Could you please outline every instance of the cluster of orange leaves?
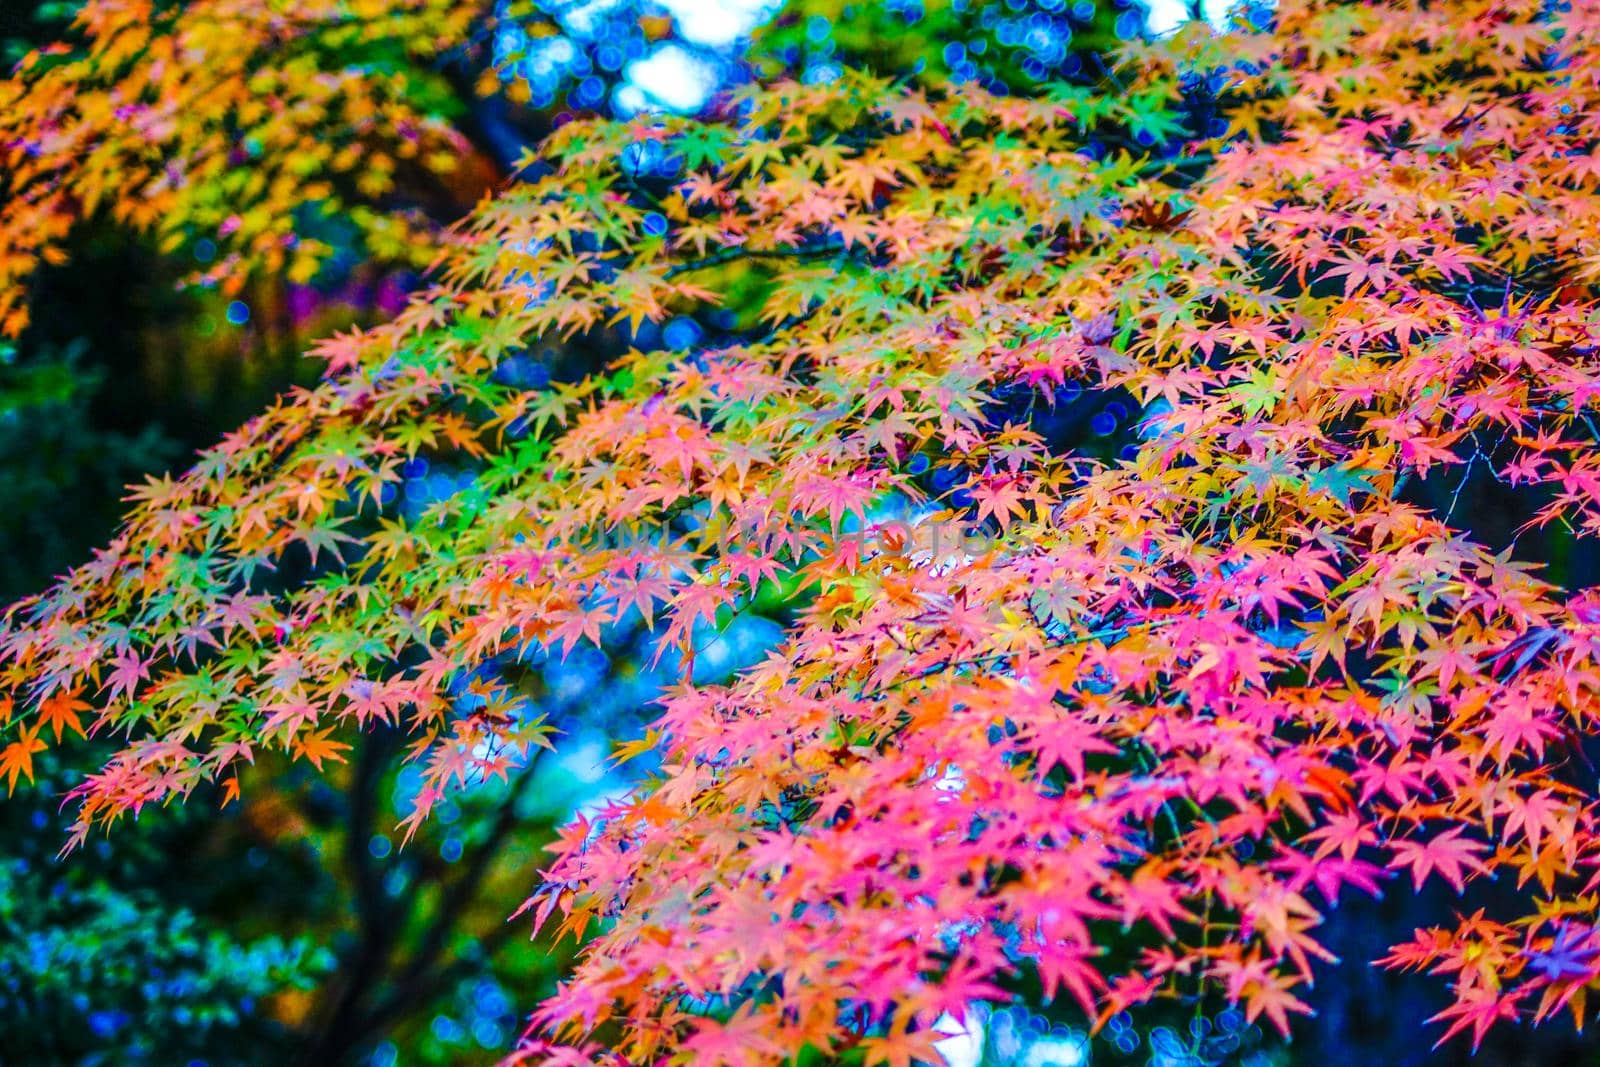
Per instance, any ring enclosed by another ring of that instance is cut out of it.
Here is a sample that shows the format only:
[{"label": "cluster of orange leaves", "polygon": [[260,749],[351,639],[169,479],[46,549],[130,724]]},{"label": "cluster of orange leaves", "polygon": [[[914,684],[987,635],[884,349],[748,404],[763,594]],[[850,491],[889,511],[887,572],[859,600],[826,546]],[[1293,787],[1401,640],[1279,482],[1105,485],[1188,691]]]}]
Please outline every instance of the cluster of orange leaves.
[{"label": "cluster of orange leaves", "polygon": [[[536,1011],[524,1051],[531,1062],[780,1064],[806,1049],[893,1064],[932,1060],[933,1023],[1029,974],[1097,1019],[1184,991],[1211,990],[1284,1029],[1326,948],[1316,939],[1323,904],[1396,878],[1465,888],[1496,875],[1523,889],[1522,914],[1445,919],[1387,960],[1449,976],[1445,1034],[1571,1009],[1580,1023],[1600,974],[1600,811],[1578,749],[1600,710],[1600,598],[1562,589],[1400,496],[1403,484],[1497,452],[1497,476],[1545,494],[1531,520],[1600,535],[1599,350],[1600,6],[1495,0],[1347,5],[1300,0],[1279,5],[1273,30],[1214,36],[1199,28],[1132,49],[1111,95],[1059,90],[1035,99],[913,92],[862,76],[749,91],[724,126],[670,118],[563,127],[545,146],[553,173],[487,201],[465,225],[438,281],[389,325],[323,343],[324,384],[291,394],[178,476],[146,485],[124,531],[91,562],[11,611],[0,644],[9,782],[70,730],[126,733],[119,754],[75,791],[81,837],[122,814],[236,777],[261,745],[320,762],[352,731],[382,720],[412,729],[426,773],[412,823],[447,791],[507,770],[547,740],[535,706],[481,665],[603,641],[609,624],[636,612],[689,654],[706,627],[751,607],[764,583],[803,578],[813,592],[775,652],[725,686],[675,686],[646,742],[662,755],[657,779],[568,828],[526,909],[587,942],[574,974]],[[606,374],[530,390],[494,373],[530,346],[710,309],[757,279],[763,312],[725,347],[624,354]],[[1185,70],[1228,78],[1228,132],[1161,155],[1084,150],[1139,119],[1121,101],[1172,96]],[[1115,462],[1051,450],[1029,420],[1068,383],[1128,391],[1146,410],[1141,445]],[[841,523],[873,524],[892,501],[989,529],[982,552],[899,551],[835,535]],[[472,487],[409,517],[383,504],[414,455],[476,472]],[[689,169],[659,194],[628,167],[641,142],[684,152]],[[933,496],[917,458],[954,472],[970,504]],[[311,577],[277,582],[284,559]]]},{"label": "cluster of orange leaves", "polygon": [[220,258],[199,277],[237,288],[253,270],[307,282],[332,250],[296,212],[308,204],[359,229],[368,255],[384,263],[425,266],[439,250],[439,230],[420,209],[399,210],[397,191],[406,188],[449,198],[448,177],[482,168],[462,135],[428,103],[441,92],[428,68],[483,33],[483,5],[475,0],[89,0],[75,21],[76,39],[36,51],[0,82],[0,336],[16,336],[27,323],[26,282],[41,263],[60,263],[73,225],[102,211],[117,224],[157,235],[168,250],[210,239],[220,249]]}]

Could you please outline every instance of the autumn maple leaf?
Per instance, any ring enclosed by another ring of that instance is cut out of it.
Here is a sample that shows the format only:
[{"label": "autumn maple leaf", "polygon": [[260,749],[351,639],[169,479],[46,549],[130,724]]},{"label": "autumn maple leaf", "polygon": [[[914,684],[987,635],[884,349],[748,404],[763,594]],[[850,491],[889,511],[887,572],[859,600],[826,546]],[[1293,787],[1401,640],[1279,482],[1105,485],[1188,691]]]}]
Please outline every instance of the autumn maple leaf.
[{"label": "autumn maple leaf", "polygon": [[1419,889],[1430,873],[1438,873],[1460,893],[1464,890],[1467,872],[1488,873],[1490,868],[1478,858],[1478,854],[1487,851],[1487,845],[1463,838],[1461,827],[1452,827],[1425,840],[1400,839],[1390,842],[1388,846],[1396,864],[1410,869],[1415,884]]}]

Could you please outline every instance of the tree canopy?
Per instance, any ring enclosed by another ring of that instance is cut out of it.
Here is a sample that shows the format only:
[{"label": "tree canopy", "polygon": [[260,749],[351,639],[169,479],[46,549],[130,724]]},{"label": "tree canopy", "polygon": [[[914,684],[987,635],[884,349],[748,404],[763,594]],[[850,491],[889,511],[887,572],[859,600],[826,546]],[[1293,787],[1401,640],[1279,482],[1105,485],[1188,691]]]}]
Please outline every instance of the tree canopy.
[{"label": "tree canopy", "polygon": [[[1323,912],[1343,896],[1440,882],[1459,892],[1493,878],[1518,890],[1506,909],[1444,916],[1377,962],[1441,974],[1452,1004],[1434,1021],[1439,1038],[1568,1011],[1581,1024],[1599,974],[1596,791],[1583,751],[1600,704],[1600,599],[1523,551],[1538,538],[1553,561],[1590,551],[1600,527],[1596,282],[1600,275],[1600,6],[1518,0],[1294,1],[1124,47],[1102,74],[1024,92],[852,72],[741,88],[710,116],[567,121],[541,141],[537,164],[433,240],[438,269],[392,322],[320,342],[321,384],[292,391],[179,474],[150,481],[109,547],[7,615],[0,641],[0,772],[16,787],[40,752],[87,732],[119,737],[119,752],[75,788],[76,844],[125,813],[203,792],[236,797],[258,752],[276,748],[320,768],[378,723],[404,727],[423,771],[408,830],[450,793],[508,773],[556,739],[521,681],[533,658],[607,646],[641,624],[677,673],[652,728],[618,755],[659,759],[649,782],[570,823],[522,909],[582,943],[572,974],[534,1013],[521,1054],[546,1063],[935,1063],[940,1020],[1017,998],[1076,1005],[1087,1026],[1176,997],[1213,997],[1285,1031],[1321,964]],[[1513,491],[1521,534],[1501,545],[1457,522],[1453,504],[1475,472]],[[728,629],[756,614],[782,623],[770,653],[721,685],[694,674]],[[414,6],[385,0],[371,18],[405,20]],[[178,189],[149,208],[180,218]]]}]

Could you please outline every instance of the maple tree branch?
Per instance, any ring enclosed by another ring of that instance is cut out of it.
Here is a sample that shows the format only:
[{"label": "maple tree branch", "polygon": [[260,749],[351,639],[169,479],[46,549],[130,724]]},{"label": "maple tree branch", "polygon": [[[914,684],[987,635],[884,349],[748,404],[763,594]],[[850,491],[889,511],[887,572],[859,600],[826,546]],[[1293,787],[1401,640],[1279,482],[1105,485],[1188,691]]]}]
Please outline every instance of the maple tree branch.
[{"label": "maple tree branch", "polygon": [[378,790],[387,756],[392,753],[396,736],[391,730],[362,734],[349,793],[349,820],[344,843],[345,861],[356,884],[357,918],[361,934],[355,953],[344,964],[332,1006],[323,1017],[300,1062],[308,1067],[338,1063],[359,1037],[352,1036],[350,1019],[356,1016],[392,952],[394,932],[402,925],[394,920],[393,908],[386,903],[369,848],[377,808]]},{"label": "maple tree branch", "polygon": [[[494,821],[484,841],[473,854],[462,874],[447,887],[421,943],[394,982],[394,991],[366,1014],[361,1025],[369,1032],[425,996],[450,966],[436,967],[449,933],[455,926],[461,913],[472,900],[517,821],[516,810],[535,777],[533,764],[530,760],[496,811]],[[493,932],[512,927],[507,923]]]},{"label": "maple tree branch", "polygon": [[350,821],[345,840],[345,859],[357,883],[358,917],[364,931],[374,934],[381,913],[386,912],[378,877],[368,845],[375,823],[377,792],[382,763],[393,749],[392,735],[387,731],[363,733],[355,765],[355,778],[351,786]]},{"label": "maple tree branch", "polygon": [[1149,160],[1140,166],[1139,173],[1159,176],[1190,166],[1208,166],[1215,162],[1215,156],[1210,153],[1195,153],[1187,155]]},{"label": "maple tree branch", "polygon": [[758,249],[743,247],[730,248],[695,261],[680,264],[665,271],[665,277],[670,279],[685,273],[707,269],[743,259],[795,259],[822,258],[837,252],[846,251],[848,247],[841,241],[831,240],[818,245],[803,245],[790,249]]},{"label": "maple tree branch", "polygon": [[442,72],[465,107],[466,121],[459,124],[462,132],[485,153],[506,176],[516,178],[520,175],[519,164],[526,153],[541,141],[549,128],[541,128],[529,139],[511,120],[506,102],[498,95],[485,97],[475,90],[476,75],[461,57],[453,57],[441,65]]},{"label": "maple tree branch", "polygon": [[[1074,635],[1051,642],[1050,647],[1063,648],[1097,641],[1114,643],[1134,633],[1159,628],[1179,621],[1179,616],[1165,618],[1104,628]],[[949,658],[937,662],[924,670],[920,677],[926,677],[957,666],[977,666],[996,663],[1016,656],[1016,652],[998,652],[963,659]]]}]

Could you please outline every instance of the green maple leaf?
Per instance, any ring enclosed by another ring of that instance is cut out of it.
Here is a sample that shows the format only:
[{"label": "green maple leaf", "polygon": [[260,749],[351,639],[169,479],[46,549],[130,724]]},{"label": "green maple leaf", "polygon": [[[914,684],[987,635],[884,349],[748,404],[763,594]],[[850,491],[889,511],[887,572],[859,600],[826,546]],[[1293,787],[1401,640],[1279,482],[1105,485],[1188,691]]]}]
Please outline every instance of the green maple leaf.
[{"label": "green maple leaf", "polygon": [[1369,480],[1368,476],[1375,472],[1361,468],[1349,468],[1338,466],[1316,469],[1308,472],[1306,478],[1307,487],[1314,491],[1325,492],[1333,496],[1342,504],[1349,505],[1352,494],[1357,490],[1375,494],[1376,488]]},{"label": "green maple leaf", "polygon": [[729,131],[719,127],[697,126],[684,132],[674,140],[673,145],[683,156],[686,169],[696,169],[708,163],[718,167],[723,164],[727,149],[733,145],[733,138]]},{"label": "green maple leaf", "polygon": [[1167,93],[1163,90],[1135,94],[1129,98],[1124,115],[1124,120],[1129,130],[1136,138],[1142,133],[1148,135],[1152,143],[1162,142],[1181,136],[1183,132],[1182,120],[1170,106]]}]

